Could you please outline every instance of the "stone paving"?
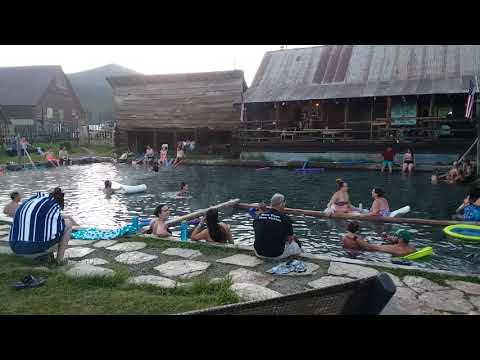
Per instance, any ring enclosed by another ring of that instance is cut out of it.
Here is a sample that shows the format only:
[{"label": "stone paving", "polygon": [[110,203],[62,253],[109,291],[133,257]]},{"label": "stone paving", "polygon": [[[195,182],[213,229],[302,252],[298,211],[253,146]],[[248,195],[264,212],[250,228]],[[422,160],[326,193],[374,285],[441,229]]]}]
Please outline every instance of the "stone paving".
[{"label": "stone paving", "polygon": [[144,263],[157,258],[157,256],[137,251],[131,251],[133,252],[129,252],[123,253],[114,258],[116,262],[127,264],[139,264]]},{"label": "stone paving", "polygon": [[[113,276],[116,272],[108,267],[116,261],[128,265],[132,276],[126,281],[132,285],[150,285],[162,288],[169,288],[191,286],[192,283],[177,282],[178,279],[190,279],[206,273],[212,283],[222,281],[226,276],[232,280],[231,288],[245,301],[268,299],[298,291],[331,286],[378,274],[378,270],[366,266],[332,261],[328,263],[323,260],[316,263],[310,258],[306,264],[308,271],[298,276],[270,275],[266,271],[281,262],[264,261],[254,256],[241,253],[227,257],[219,255],[206,257],[201,251],[176,247],[172,241],[172,247],[155,253],[143,242],[118,242],[115,240],[91,242],[85,241],[71,243],[65,254],[70,260],[66,270],[66,275],[74,277]],[[480,284],[456,280],[448,280],[440,284],[420,276],[405,276],[401,279],[385,270],[397,287],[397,292],[381,314],[413,314],[418,315],[467,314],[478,315],[480,311]],[[0,245],[0,253],[12,253],[6,242],[4,247]],[[296,283],[296,287],[286,286]],[[5,234],[0,240],[5,240]]]}]

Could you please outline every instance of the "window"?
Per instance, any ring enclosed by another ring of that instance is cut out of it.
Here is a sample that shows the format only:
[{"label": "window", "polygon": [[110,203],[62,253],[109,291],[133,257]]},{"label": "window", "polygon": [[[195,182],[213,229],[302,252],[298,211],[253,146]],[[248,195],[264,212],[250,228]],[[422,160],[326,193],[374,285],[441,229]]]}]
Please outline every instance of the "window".
[{"label": "window", "polygon": [[59,109],[58,112],[59,120],[62,121],[64,120],[64,111],[63,109]]},{"label": "window", "polygon": [[53,117],[53,108],[51,108],[47,107],[47,119],[52,119]]}]

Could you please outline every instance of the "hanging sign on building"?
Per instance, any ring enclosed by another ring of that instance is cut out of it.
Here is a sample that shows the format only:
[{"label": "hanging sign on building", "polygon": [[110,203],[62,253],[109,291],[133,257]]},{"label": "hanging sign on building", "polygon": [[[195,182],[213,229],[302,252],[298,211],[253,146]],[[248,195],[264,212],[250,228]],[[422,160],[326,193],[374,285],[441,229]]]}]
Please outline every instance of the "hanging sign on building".
[{"label": "hanging sign on building", "polygon": [[417,107],[416,102],[407,102],[400,101],[392,103],[391,111],[391,125],[395,126],[416,125]]}]

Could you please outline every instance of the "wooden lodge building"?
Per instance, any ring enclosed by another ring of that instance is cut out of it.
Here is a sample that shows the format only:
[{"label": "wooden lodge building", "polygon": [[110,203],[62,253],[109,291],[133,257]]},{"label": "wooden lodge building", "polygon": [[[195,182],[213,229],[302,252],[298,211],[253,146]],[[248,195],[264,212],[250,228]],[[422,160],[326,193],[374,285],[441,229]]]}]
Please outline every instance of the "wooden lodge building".
[{"label": "wooden lodge building", "polygon": [[321,150],[356,151],[377,151],[386,145],[394,143],[404,147],[414,144],[416,150],[423,149],[436,152],[453,152],[464,151],[476,137],[473,123],[464,119],[469,81],[480,73],[480,46],[442,45],[329,45],[317,47],[272,51],[266,53],[251,85],[244,95],[244,110],[242,137],[245,151],[310,152]]},{"label": "wooden lodge building", "polygon": [[205,148],[217,144],[230,144],[232,140],[232,131],[240,127],[242,95],[247,88],[242,71],[232,71],[163,75],[140,75],[111,77],[106,79],[113,88],[114,108],[116,122],[115,141],[116,148],[129,149],[136,152],[143,152],[148,144],[158,152],[162,144],[167,143],[171,152],[177,141],[195,140],[197,148]]},{"label": "wooden lodge building", "polygon": [[0,105],[3,115],[8,120],[8,135],[18,134],[29,139],[45,136],[55,136],[68,139],[78,134],[80,124],[84,116],[84,112],[79,100],[72,87],[60,66],[29,66],[25,67],[0,67]]}]

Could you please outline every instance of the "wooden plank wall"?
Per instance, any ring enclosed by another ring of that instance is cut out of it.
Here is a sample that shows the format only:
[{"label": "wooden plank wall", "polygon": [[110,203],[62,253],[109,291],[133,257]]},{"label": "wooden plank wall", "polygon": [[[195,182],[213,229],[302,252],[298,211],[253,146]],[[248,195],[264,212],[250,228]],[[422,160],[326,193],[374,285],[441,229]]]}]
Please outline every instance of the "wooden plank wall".
[{"label": "wooden plank wall", "polygon": [[234,107],[234,103],[241,102],[244,82],[243,76],[226,76],[221,79],[217,76],[213,79],[185,79],[179,76],[179,81],[167,81],[145,82],[140,85],[138,81],[132,85],[113,85],[115,116],[119,129],[130,130],[142,128],[159,129],[169,128],[190,129],[204,127],[221,130],[232,130],[240,124],[240,112],[239,107]]}]

